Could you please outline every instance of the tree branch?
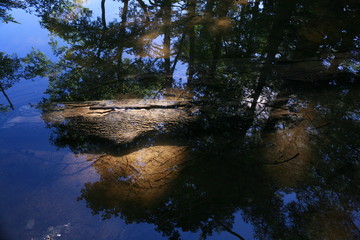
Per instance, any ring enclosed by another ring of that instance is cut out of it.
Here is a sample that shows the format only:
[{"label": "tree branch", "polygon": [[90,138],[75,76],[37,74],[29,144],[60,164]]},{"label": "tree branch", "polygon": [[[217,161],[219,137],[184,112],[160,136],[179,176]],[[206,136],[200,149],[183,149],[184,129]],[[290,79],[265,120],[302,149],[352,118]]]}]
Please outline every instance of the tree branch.
[{"label": "tree branch", "polygon": [[5,97],[9,103],[12,110],[14,110],[14,107],[11,101],[7,95],[4,88],[3,87],[1,83],[0,84],[0,88]]},{"label": "tree branch", "polygon": [[297,154],[296,154],[292,157],[286,160],[282,161],[276,161],[272,163],[265,163],[265,165],[277,165],[285,163],[290,161],[294,159],[300,155],[298,152]]},{"label": "tree branch", "polygon": [[220,225],[228,232],[233,235],[242,240],[245,240],[245,238],[244,238],[240,235],[237,233],[233,231],[228,227],[220,221],[215,219],[213,220]]},{"label": "tree branch", "polygon": [[102,18],[102,24],[104,29],[107,29],[106,23],[105,8],[105,1],[107,0],[101,0],[101,4]]}]

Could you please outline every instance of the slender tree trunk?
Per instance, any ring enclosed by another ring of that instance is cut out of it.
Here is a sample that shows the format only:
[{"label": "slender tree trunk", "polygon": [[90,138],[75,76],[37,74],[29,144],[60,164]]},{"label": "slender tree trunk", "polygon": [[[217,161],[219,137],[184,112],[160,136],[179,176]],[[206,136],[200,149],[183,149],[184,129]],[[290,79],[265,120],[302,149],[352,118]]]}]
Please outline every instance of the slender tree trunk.
[{"label": "slender tree trunk", "polygon": [[[221,53],[223,41],[223,29],[216,29],[215,35],[216,33],[214,44],[212,60],[209,73],[209,82],[212,83],[215,81],[216,71],[219,60],[221,56]],[[218,14],[218,18],[220,21],[224,19],[227,15],[231,2],[228,0],[223,0],[218,2],[217,10]]]},{"label": "slender tree trunk", "polygon": [[209,81],[210,83],[214,83],[216,78],[216,71],[220,56],[221,56],[222,42],[223,39],[221,35],[217,35],[215,38],[213,51],[212,54],[212,59],[209,72],[209,77],[208,75]]},{"label": "slender tree trunk", "polygon": [[[189,42],[189,53],[188,72],[188,84],[192,84],[195,71],[194,67],[195,55],[195,28],[194,24],[190,24],[192,25],[188,26]],[[196,16],[196,8],[197,0],[190,0],[188,9],[190,22],[191,22],[192,18]]]},{"label": "slender tree trunk", "polygon": [[118,55],[117,53],[118,63],[120,66],[122,62],[123,53],[124,49],[125,36],[126,34],[127,16],[128,12],[129,0],[123,0],[124,6],[123,5],[123,10],[121,14],[121,24],[119,34]]},{"label": "slender tree trunk", "polygon": [[6,93],[4,88],[3,87],[1,83],[0,84],[0,89],[10,105],[11,109],[14,110],[14,107],[10,99]]},{"label": "slender tree trunk", "polygon": [[100,37],[98,45],[98,49],[96,53],[96,57],[100,60],[101,56],[101,53],[103,49],[103,43],[106,38],[105,34],[106,34],[107,27],[106,22],[106,18],[105,1],[107,0],[101,0],[101,9],[102,13],[101,20],[103,28],[101,31],[99,28],[100,34],[101,32],[101,37]]},{"label": "slender tree trunk", "polygon": [[220,221],[215,219],[215,222],[221,226],[229,233],[241,240],[245,240],[245,238],[244,238],[239,234],[230,229],[229,227],[224,224]]},{"label": "slender tree trunk", "polygon": [[185,33],[183,33],[180,39],[179,44],[177,48],[177,53],[175,58],[173,62],[173,64],[171,68],[171,74],[172,76],[174,72],[176,68],[176,67],[179,57],[182,52],[183,46],[184,45]]},{"label": "slender tree trunk", "polygon": [[212,13],[213,11],[215,0],[208,0],[205,7],[205,12],[208,13]]},{"label": "slender tree trunk", "polygon": [[163,18],[164,32],[163,47],[164,67],[166,78],[166,87],[171,87],[173,82],[173,80],[171,70],[171,58],[170,60],[171,54],[171,9],[172,5],[171,4],[171,0],[164,0],[163,5]]},{"label": "slender tree trunk", "polygon": [[101,0],[101,4],[102,18],[102,24],[104,29],[107,29],[106,20],[106,16],[105,1],[107,0]]},{"label": "slender tree trunk", "polygon": [[149,14],[147,5],[141,0],[137,0],[144,12],[145,17],[145,21],[147,22],[150,21],[150,14]]},{"label": "slender tree trunk", "polygon": [[266,48],[264,49],[263,56],[266,56],[257,85],[254,92],[253,97],[253,101],[251,105],[252,112],[255,112],[257,102],[261,94],[263,89],[266,85],[269,79],[270,81],[273,75],[272,71],[271,66],[274,60],[281,42],[283,41],[282,36],[287,29],[281,25],[289,23],[292,13],[296,8],[296,2],[284,0],[278,3],[276,17],[273,22],[268,38],[268,42]]}]

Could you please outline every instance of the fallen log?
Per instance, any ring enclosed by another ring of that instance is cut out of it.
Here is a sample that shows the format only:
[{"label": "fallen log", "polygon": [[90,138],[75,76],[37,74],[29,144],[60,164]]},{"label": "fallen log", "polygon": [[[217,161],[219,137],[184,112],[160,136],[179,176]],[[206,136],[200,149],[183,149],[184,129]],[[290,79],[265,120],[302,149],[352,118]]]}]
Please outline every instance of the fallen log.
[{"label": "fallen log", "polygon": [[197,120],[197,115],[192,113],[198,111],[198,107],[188,100],[169,101],[165,100],[155,100],[127,99],[118,101],[90,101],[62,103],[52,103],[44,107],[42,117],[46,122],[52,126],[66,123],[69,128],[77,131],[87,136],[94,136],[110,140],[116,143],[130,143],[136,138],[148,132],[157,131],[164,133],[172,131],[177,128],[180,128]]}]

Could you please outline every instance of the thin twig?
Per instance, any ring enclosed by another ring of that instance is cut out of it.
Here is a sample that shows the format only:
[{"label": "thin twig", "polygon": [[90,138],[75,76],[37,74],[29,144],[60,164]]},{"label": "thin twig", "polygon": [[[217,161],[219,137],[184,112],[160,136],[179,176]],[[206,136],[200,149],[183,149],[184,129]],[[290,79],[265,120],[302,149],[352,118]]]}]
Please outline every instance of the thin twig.
[{"label": "thin twig", "polygon": [[0,84],[0,88],[2,92],[6,98],[9,103],[12,110],[14,110],[14,107],[11,101],[7,95],[4,88],[3,87],[1,83]]},{"label": "thin twig", "polygon": [[228,232],[233,235],[242,240],[245,240],[245,238],[244,238],[240,235],[237,233],[233,231],[228,227],[220,221],[215,219],[213,220],[220,225]]},{"label": "thin twig", "polygon": [[270,163],[265,163],[265,165],[277,165],[285,163],[290,161],[294,159],[300,155],[298,152],[297,154],[296,154],[292,157],[286,160],[282,161],[279,162],[279,161],[274,162]]},{"label": "thin twig", "polygon": [[331,124],[331,122],[327,122],[317,127],[315,127],[315,129],[319,129],[323,127],[327,126]]}]

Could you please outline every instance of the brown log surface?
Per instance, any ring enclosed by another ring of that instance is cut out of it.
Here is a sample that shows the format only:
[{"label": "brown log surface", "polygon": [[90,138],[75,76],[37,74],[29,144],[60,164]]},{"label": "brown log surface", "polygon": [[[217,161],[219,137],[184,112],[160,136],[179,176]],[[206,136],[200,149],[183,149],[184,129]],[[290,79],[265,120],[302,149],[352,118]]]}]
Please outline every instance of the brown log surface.
[{"label": "brown log surface", "polygon": [[177,128],[181,127],[197,120],[197,115],[192,113],[197,112],[197,107],[188,100],[157,100],[127,99],[125,100],[114,100],[92,101],[61,103],[52,103],[44,108],[43,117],[44,121],[52,125],[60,124],[66,122],[71,122],[71,125],[75,127],[85,135],[101,137],[117,143],[129,143],[139,136],[148,132],[154,131],[169,132]]}]

